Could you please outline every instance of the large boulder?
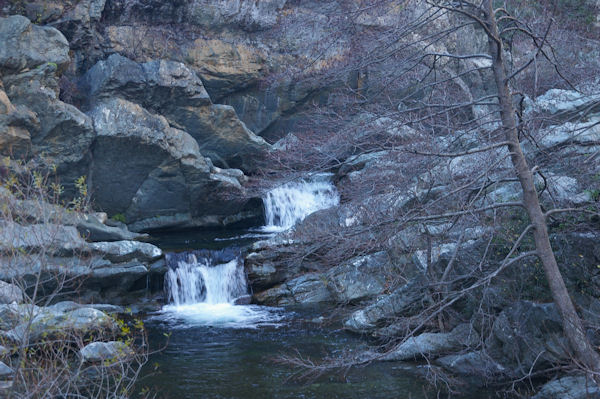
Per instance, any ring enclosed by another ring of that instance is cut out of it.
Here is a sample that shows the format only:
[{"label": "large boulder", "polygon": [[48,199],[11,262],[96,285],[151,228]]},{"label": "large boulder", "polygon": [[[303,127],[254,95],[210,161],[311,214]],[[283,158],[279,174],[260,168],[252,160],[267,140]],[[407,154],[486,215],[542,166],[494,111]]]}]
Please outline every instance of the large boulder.
[{"label": "large boulder", "polygon": [[425,357],[429,359],[441,356],[441,354],[454,352],[476,345],[479,341],[479,336],[475,330],[468,324],[461,324],[448,333],[425,333],[412,337],[385,354],[381,359],[386,361],[407,360],[411,360]]},{"label": "large boulder", "polygon": [[119,341],[110,341],[108,342],[93,342],[88,344],[79,351],[80,358],[82,363],[96,363],[109,361],[110,362],[114,362],[126,359],[134,354],[133,350],[126,343]]},{"label": "large boulder", "polygon": [[5,18],[0,18],[0,52],[0,73],[5,74],[18,72],[27,68],[31,69],[46,63],[53,63],[61,70],[70,62],[68,41],[56,28],[35,25],[25,17],[16,15]]},{"label": "large boulder", "polygon": [[33,155],[42,155],[55,167],[61,183],[65,188],[67,195],[74,196],[78,194],[73,182],[78,178],[88,175],[89,152],[94,136],[94,131],[90,118],[74,106],[63,102],[59,100],[59,88],[56,64],[46,63],[35,69],[15,75],[4,76],[3,80],[8,96],[15,105],[21,106],[31,111],[39,122],[38,126],[28,128],[31,138]]},{"label": "large boulder", "polygon": [[364,256],[353,258],[346,262],[329,270],[324,276],[328,287],[334,299],[339,302],[344,303],[361,300],[381,294],[386,288],[386,276],[390,275],[391,269],[390,258],[384,251]]},{"label": "large boulder", "polygon": [[600,398],[600,387],[592,381],[588,379],[583,375],[575,375],[573,376],[567,376],[549,382],[543,385],[537,394],[530,399],[596,399]]},{"label": "large boulder", "polygon": [[243,209],[244,202],[219,198],[219,194],[229,193],[233,197],[241,197],[243,192],[240,182],[244,177],[240,171],[224,170],[213,167],[211,161],[200,154],[197,142],[186,132],[170,127],[166,119],[150,113],[138,105],[122,99],[117,98],[97,104],[90,112],[97,135],[93,149],[92,186],[97,206],[110,214],[124,214],[129,224],[138,222],[137,229],[198,225],[222,225],[231,220],[237,221],[244,218]]},{"label": "large boulder", "polygon": [[503,310],[494,322],[491,335],[486,341],[487,352],[497,361],[516,375],[528,375],[531,371],[545,368],[569,359],[566,349],[568,344],[563,334],[562,321],[554,303],[540,304],[528,301],[519,301]]},{"label": "large boulder", "polygon": [[28,321],[25,319],[31,315],[29,312],[22,315],[23,321],[13,328],[7,331],[0,333],[3,337],[14,343],[21,343],[25,339],[32,343],[51,338],[56,338],[67,337],[71,334],[84,335],[110,330],[116,329],[116,323],[111,317],[101,311],[92,308],[84,307],[72,311],[64,312],[55,309],[45,308],[37,308],[32,315],[32,319]]},{"label": "large boulder", "polygon": [[309,273],[290,280],[280,285],[259,293],[254,296],[255,300],[261,304],[274,305],[311,304],[331,301],[331,295],[328,290],[326,282],[323,276],[317,273]]},{"label": "large boulder", "polygon": [[31,139],[29,129],[34,129],[39,127],[39,122],[34,113],[23,107],[15,107],[11,102],[3,89],[4,88],[0,80],[0,154],[6,156],[20,157],[27,154],[31,146]]},{"label": "large boulder", "polygon": [[0,303],[5,304],[15,303],[19,303],[23,302],[24,296],[22,289],[14,284],[13,284],[2,281],[0,281]]},{"label": "large boulder", "polygon": [[188,132],[197,140],[201,152],[223,167],[240,167],[244,169],[252,169],[256,157],[268,148],[268,144],[261,138],[255,135],[240,121],[232,107],[224,105],[213,105],[199,77],[182,63],[167,61],[152,61],[140,64],[114,53],[108,59],[99,62],[86,73],[81,82],[82,91],[86,91],[93,102],[115,97],[120,97],[141,105],[152,112],[163,115],[172,125]]},{"label": "large boulder", "polygon": [[414,278],[404,285],[398,288],[391,293],[382,297],[368,306],[353,313],[344,325],[346,329],[357,332],[366,332],[371,331],[387,321],[401,315],[410,315],[423,308],[430,300],[424,281],[424,277],[420,276]]}]

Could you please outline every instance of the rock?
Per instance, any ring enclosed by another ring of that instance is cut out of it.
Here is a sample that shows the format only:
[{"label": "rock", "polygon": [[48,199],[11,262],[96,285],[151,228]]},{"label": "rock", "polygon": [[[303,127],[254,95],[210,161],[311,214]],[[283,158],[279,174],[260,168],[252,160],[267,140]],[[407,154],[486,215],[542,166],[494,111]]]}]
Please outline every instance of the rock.
[{"label": "rock", "polygon": [[255,157],[268,149],[269,145],[261,138],[255,135],[240,121],[232,107],[224,105],[213,105],[199,77],[182,63],[167,61],[152,61],[140,64],[114,53],[106,61],[100,61],[85,74],[80,85],[86,90],[93,102],[117,96],[139,104],[152,112],[159,113],[166,117],[171,125],[186,131],[196,139],[203,154],[225,167],[238,167],[248,170],[252,169]]},{"label": "rock", "polygon": [[6,356],[10,354],[10,350],[4,346],[0,345],[0,356]]},{"label": "rock", "polygon": [[120,228],[116,227],[108,226],[99,221],[97,218],[87,216],[76,225],[77,229],[82,237],[88,241],[96,242],[105,241],[116,241],[133,240],[147,237],[147,234],[141,234],[128,231],[126,226]]},{"label": "rock", "polygon": [[90,173],[88,169],[90,147],[94,138],[94,130],[90,118],[74,106],[63,102],[59,100],[59,88],[56,76],[57,68],[56,64],[46,63],[35,69],[15,75],[4,76],[3,79],[8,96],[14,104],[24,107],[34,113],[39,123],[36,128],[30,127],[29,131],[34,155],[43,155],[48,161],[56,167],[56,172],[65,190],[67,196],[74,197],[81,195],[74,186],[75,180]]},{"label": "rock", "polygon": [[39,122],[34,114],[30,111],[23,107],[15,107],[11,102],[3,89],[3,86],[0,82],[0,154],[6,156],[20,157],[26,155],[31,145],[31,138],[29,132],[29,128],[33,129],[37,127]]},{"label": "rock", "polygon": [[0,303],[5,304],[15,303],[19,303],[23,302],[24,296],[23,291],[17,286],[13,284],[4,282],[0,280]]},{"label": "rock", "polygon": [[235,299],[233,302],[234,305],[248,305],[250,304],[252,300],[252,296],[250,295],[244,295]]},{"label": "rock", "polygon": [[94,122],[97,135],[93,150],[92,178],[96,204],[110,214],[124,214],[132,230],[173,227],[211,226],[220,225],[255,216],[251,211],[244,213],[247,200],[223,200],[221,196],[229,195],[233,198],[242,198],[243,189],[240,184],[244,174],[214,168],[211,162],[200,154],[198,145],[192,137],[185,132],[171,128],[163,117],[151,114],[136,104],[120,99],[114,99],[97,105],[90,113]]},{"label": "rock", "polygon": [[14,372],[14,371],[3,362],[0,361],[0,379],[2,379],[3,380],[13,376]]},{"label": "rock", "polygon": [[326,302],[331,301],[331,296],[327,288],[327,285],[323,276],[316,273],[309,273],[288,281],[283,284],[259,293],[254,296],[257,302],[261,304],[274,305],[308,304]]},{"label": "rock", "polygon": [[162,251],[157,247],[152,244],[134,241],[118,241],[114,242],[99,242],[88,244],[92,251],[100,255],[114,263],[127,262],[135,259],[141,262],[152,262],[162,257],[163,255]]},{"label": "rock", "polygon": [[100,20],[105,6],[106,0],[79,0],[74,7],[70,8],[67,13],[63,14],[61,18],[53,23],[67,38],[72,48],[79,48],[92,43],[96,34],[94,24]]},{"label": "rock", "polygon": [[583,375],[579,375],[575,376],[567,376],[549,382],[543,385],[537,394],[530,399],[596,399],[600,398],[600,387],[588,379]]},{"label": "rock", "polygon": [[445,353],[453,352],[476,345],[479,341],[479,335],[473,330],[469,324],[461,324],[448,333],[425,333],[410,338],[383,356],[381,360],[393,361],[402,360],[411,360],[424,357],[429,359],[437,357]]},{"label": "rock", "polygon": [[201,7],[194,3],[175,1],[166,1],[158,4],[150,0],[141,0],[134,3],[120,0],[108,2],[104,15],[107,20],[119,22],[143,21],[147,23],[160,24],[183,23],[190,24],[203,29],[213,29],[219,31],[226,29],[241,29],[247,32],[254,32],[272,27],[277,21],[278,12],[286,4],[286,0],[242,0],[238,1],[220,0],[203,3]]},{"label": "rock", "polygon": [[374,329],[381,323],[398,315],[404,315],[413,313],[424,306],[429,299],[422,277],[416,277],[403,286],[393,291],[391,294],[383,296],[374,303],[361,310],[354,312],[344,325],[345,328],[356,332],[365,332]]},{"label": "rock", "polygon": [[526,104],[525,114],[535,112],[548,114],[563,119],[571,118],[583,111],[588,115],[600,111],[600,95],[596,94],[586,94],[575,91],[560,89],[551,89],[544,94],[538,97],[533,101],[529,100]]},{"label": "rock", "polygon": [[565,351],[568,344],[562,332],[562,321],[553,303],[541,304],[528,301],[519,301],[504,309],[498,316],[493,325],[491,334],[486,341],[486,346],[488,354],[499,363],[516,375],[522,376],[534,371],[568,360],[569,356]]},{"label": "rock", "polygon": [[67,334],[73,334],[84,335],[96,332],[100,332],[117,328],[113,319],[101,311],[87,307],[83,307],[78,309],[66,312],[45,308],[38,308],[38,312],[35,313],[31,322],[24,321],[10,330],[0,333],[5,338],[12,342],[17,343],[21,342],[27,335],[29,342],[38,342],[50,338],[59,338]]},{"label": "rock", "polygon": [[536,142],[545,150],[551,149],[565,155],[580,155],[596,151],[600,148],[600,117],[593,117],[588,121],[575,123],[571,122],[545,128],[536,133]]},{"label": "rock", "polygon": [[86,243],[79,235],[75,227],[48,223],[23,226],[16,223],[5,221],[0,221],[0,253],[11,254],[16,250],[20,250],[36,252],[44,251],[48,254],[63,255],[69,255],[76,251],[80,251],[86,249]]},{"label": "rock", "polygon": [[211,101],[199,77],[182,63],[162,60],[152,61],[141,64],[117,54],[113,54],[106,59],[98,62],[80,79],[79,88],[89,96],[88,101],[95,102],[117,96],[136,103],[156,113],[163,113],[162,111],[178,107],[197,107],[211,104]]},{"label": "rock", "polygon": [[[510,372],[510,370],[508,370],[482,351],[476,351],[460,354],[450,355],[437,359],[436,363],[442,366],[452,373],[463,376],[467,376],[484,377],[488,379],[493,379],[499,376],[503,376]],[[486,380],[478,379],[479,383]]]},{"label": "rock", "polygon": [[72,301],[62,301],[47,307],[60,312],[66,312],[82,308],[90,308],[95,309],[101,311],[105,313],[125,313],[124,308],[115,305],[105,304],[87,304],[83,305]]},{"label": "rock", "polygon": [[378,295],[382,293],[386,287],[386,276],[392,273],[389,256],[384,252],[377,253],[353,258],[341,265],[331,268],[325,275],[328,289],[335,300],[343,303],[360,300]]},{"label": "rock", "polygon": [[114,362],[125,359],[134,354],[133,350],[126,343],[118,341],[110,341],[108,342],[93,342],[82,348],[79,352],[82,363],[94,363],[107,361]]},{"label": "rock", "polygon": [[242,43],[230,43],[223,40],[199,38],[183,47],[184,57],[191,67],[195,69],[202,77],[207,89],[216,102],[227,94],[237,91],[256,83],[266,71],[266,54],[256,48],[251,47]]},{"label": "rock", "polygon": [[27,68],[31,69],[46,63],[53,63],[61,70],[70,62],[69,51],[69,44],[65,37],[55,28],[34,25],[25,17],[16,15],[5,18],[0,18],[0,41],[3,45],[0,49],[0,73],[3,75],[20,71]]}]

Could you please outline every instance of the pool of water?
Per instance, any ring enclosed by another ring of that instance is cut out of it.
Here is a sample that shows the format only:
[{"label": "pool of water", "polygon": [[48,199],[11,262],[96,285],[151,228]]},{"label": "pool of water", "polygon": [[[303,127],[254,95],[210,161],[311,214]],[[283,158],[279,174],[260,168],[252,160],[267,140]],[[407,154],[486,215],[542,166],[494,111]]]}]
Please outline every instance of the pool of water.
[{"label": "pool of water", "polygon": [[[155,347],[166,340],[164,333],[170,334],[167,348],[152,356],[144,372],[140,384],[157,392],[159,398],[278,399],[296,398],[311,399],[387,399],[391,398],[424,399],[437,397],[435,392],[427,382],[418,378],[409,370],[417,366],[402,363],[386,362],[329,373],[315,380],[298,379],[294,368],[275,361],[282,355],[295,355],[315,359],[365,349],[365,342],[356,336],[319,323],[316,310],[271,308],[255,306],[233,306],[229,309],[205,308],[168,308],[147,318],[151,342]],[[488,392],[457,396],[471,399],[493,397]]]}]

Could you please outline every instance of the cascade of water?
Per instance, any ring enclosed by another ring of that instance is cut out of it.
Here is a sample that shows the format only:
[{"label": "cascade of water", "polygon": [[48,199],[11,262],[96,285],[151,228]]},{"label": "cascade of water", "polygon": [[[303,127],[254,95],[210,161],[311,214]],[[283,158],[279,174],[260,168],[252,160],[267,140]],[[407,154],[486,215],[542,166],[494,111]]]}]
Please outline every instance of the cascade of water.
[{"label": "cascade of water", "polygon": [[230,303],[236,298],[246,293],[247,286],[244,273],[239,264],[239,256],[227,261],[227,256],[223,256],[223,251],[218,252],[204,251],[196,251],[188,253],[168,255],[169,269],[165,276],[165,283],[169,301],[177,306],[201,303],[213,304]]},{"label": "cascade of water", "polygon": [[302,220],[308,215],[316,211],[338,205],[339,203],[339,194],[334,186],[330,181],[327,176],[319,176],[310,180],[304,180],[287,183],[281,186],[275,188],[268,192],[263,199],[265,211],[266,224],[262,229],[266,231],[282,231],[288,229],[298,222]]}]

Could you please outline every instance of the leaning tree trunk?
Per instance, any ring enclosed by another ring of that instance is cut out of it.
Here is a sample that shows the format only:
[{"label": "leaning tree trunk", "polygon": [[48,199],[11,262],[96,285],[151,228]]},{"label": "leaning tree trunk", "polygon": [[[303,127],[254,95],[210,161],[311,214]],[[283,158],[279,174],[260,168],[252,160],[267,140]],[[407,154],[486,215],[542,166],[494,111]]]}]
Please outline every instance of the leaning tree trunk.
[{"label": "leaning tree trunk", "polygon": [[512,163],[522,188],[524,205],[532,224],[534,238],[537,254],[541,261],[550,289],[553,299],[562,319],[564,332],[573,351],[578,361],[595,374],[600,371],[600,357],[588,340],[580,318],[569,295],[560,271],[550,243],[545,214],[541,208],[534,182],[534,177],[521,148],[518,136],[515,111],[506,71],[502,43],[493,9],[492,0],[486,0],[486,21],[490,54],[492,58],[492,67],[497,87],[502,126],[511,156]]}]

